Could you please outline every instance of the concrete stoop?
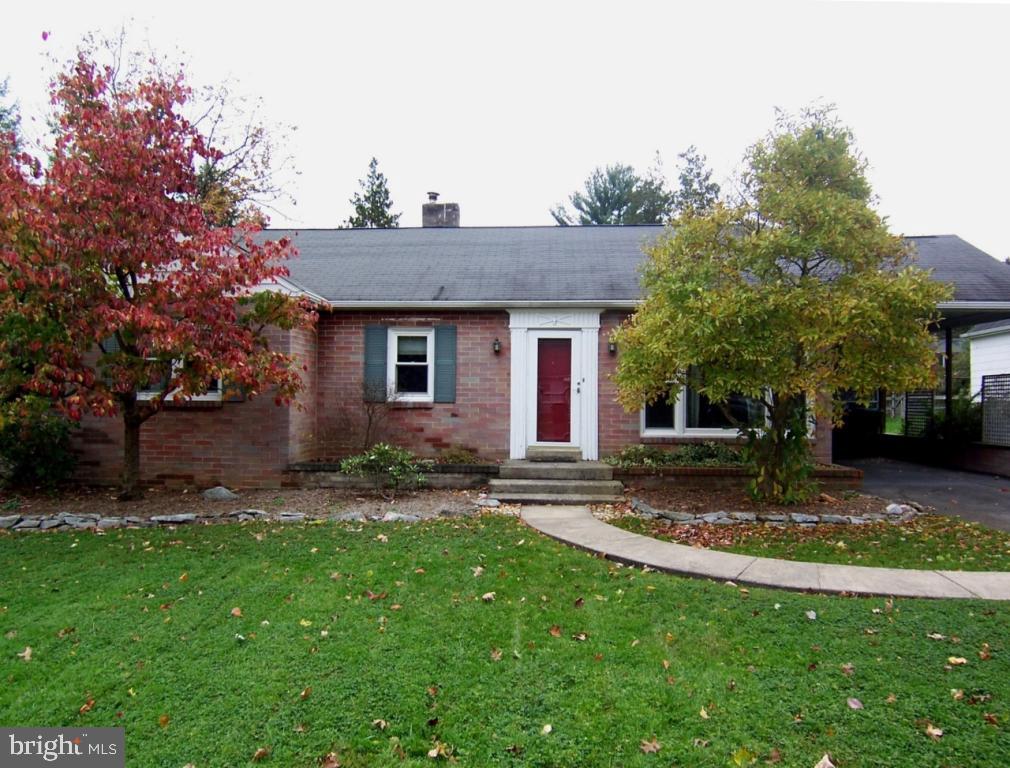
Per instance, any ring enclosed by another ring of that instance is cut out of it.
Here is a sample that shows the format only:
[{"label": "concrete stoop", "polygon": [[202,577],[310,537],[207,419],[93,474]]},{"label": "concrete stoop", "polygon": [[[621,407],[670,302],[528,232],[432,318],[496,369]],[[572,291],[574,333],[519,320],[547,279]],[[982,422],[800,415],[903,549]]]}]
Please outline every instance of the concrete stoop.
[{"label": "concrete stoop", "polygon": [[601,462],[538,461],[508,461],[500,467],[499,478],[490,480],[490,496],[507,503],[570,504],[599,504],[614,503],[623,500],[623,485],[618,481],[613,480],[613,468]]}]

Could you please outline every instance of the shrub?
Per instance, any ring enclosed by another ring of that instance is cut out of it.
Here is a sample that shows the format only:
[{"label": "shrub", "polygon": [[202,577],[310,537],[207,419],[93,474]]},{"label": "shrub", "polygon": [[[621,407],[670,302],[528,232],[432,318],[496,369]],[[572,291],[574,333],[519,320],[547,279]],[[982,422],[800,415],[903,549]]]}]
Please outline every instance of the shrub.
[{"label": "shrub", "polygon": [[624,469],[642,467],[656,468],[671,466],[739,466],[743,463],[740,453],[732,447],[710,441],[700,443],[682,445],[675,451],[651,445],[635,445],[626,447],[616,454],[605,459],[608,464]]},{"label": "shrub", "polygon": [[346,474],[370,479],[375,485],[376,491],[380,493],[383,486],[394,491],[406,484],[420,486],[427,482],[422,472],[422,465],[412,453],[405,449],[385,443],[378,443],[363,453],[343,460],[340,465],[341,471]]},{"label": "shrub", "polygon": [[13,486],[54,488],[69,479],[76,465],[76,457],[71,448],[71,421],[52,411],[46,403],[33,406],[26,412],[0,419],[0,475],[5,483]]},{"label": "shrub", "polygon": [[973,398],[963,396],[953,398],[950,414],[941,414],[935,418],[926,433],[926,438],[936,440],[944,440],[958,446],[963,446],[975,442],[981,441],[983,426],[983,410],[981,402]]},{"label": "shrub", "polygon": [[482,463],[479,457],[475,452],[468,449],[459,447],[453,447],[442,451],[435,461],[440,464],[450,464],[469,465]]}]

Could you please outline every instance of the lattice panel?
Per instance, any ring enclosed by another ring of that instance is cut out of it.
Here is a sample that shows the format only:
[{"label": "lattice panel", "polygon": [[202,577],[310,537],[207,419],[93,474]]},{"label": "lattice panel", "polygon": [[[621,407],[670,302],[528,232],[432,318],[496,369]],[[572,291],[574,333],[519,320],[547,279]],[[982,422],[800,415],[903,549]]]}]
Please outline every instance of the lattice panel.
[{"label": "lattice panel", "polygon": [[984,375],[982,379],[983,443],[1002,446],[1010,446],[1010,374]]},{"label": "lattice panel", "polygon": [[905,435],[911,437],[923,437],[932,425],[934,417],[934,392],[931,389],[905,392]]}]

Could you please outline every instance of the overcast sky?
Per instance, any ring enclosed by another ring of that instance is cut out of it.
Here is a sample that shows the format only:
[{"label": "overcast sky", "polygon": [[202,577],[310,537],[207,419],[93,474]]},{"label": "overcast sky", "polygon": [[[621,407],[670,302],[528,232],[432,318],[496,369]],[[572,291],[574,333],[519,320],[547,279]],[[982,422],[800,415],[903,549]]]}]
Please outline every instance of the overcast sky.
[{"label": "overcast sky", "polygon": [[338,225],[350,212],[349,200],[373,155],[387,176],[402,226],[418,226],[426,190],[460,204],[463,226],[552,224],[549,208],[567,197],[597,165],[625,162],[645,171],[658,149],[671,183],[675,183],[677,154],[693,143],[705,154],[721,182],[738,167],[745,148],[771,128],[776,106],[794,110],[816,99],[835,103],[871,164],[870,179],[894,231],[912,235],[955,233],[1001,259],[1010,256],[1007,181],[1010,177],[1008,76],[1010,72],[1010,6],[1001,3],[825,2],[520,2],[429,1],[328,3],[110,2],[53,2],[18,3],[5,13],[0,70],[27,118],[46,106],[47,53],[64,60],[84,33],[129,26],[132,40],[166,52],[184,51],[192,82],[233,79],[246,94],[263,97],[269,119],[298,126],[287,146],[299,173],[288,185],[297,203],[272,216],[274,226],[327,227]]}]

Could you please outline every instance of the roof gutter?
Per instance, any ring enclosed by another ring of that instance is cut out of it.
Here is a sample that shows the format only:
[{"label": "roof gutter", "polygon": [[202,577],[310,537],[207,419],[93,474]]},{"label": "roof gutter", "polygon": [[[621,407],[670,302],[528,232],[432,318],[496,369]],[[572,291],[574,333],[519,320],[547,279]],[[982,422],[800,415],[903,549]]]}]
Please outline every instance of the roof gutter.
[{"label": "roof gutter", "polygon": [[499,309],[522,308],[555,308],[560,307],[573,308],[634,309],[640,304],[639,300],[569,300],[565,301],[351,301],[329,302],[329,309],[350,310],[366,310],[370,309],[387,310],[400,310],[423,309],[427,310],[444,309]]}]

